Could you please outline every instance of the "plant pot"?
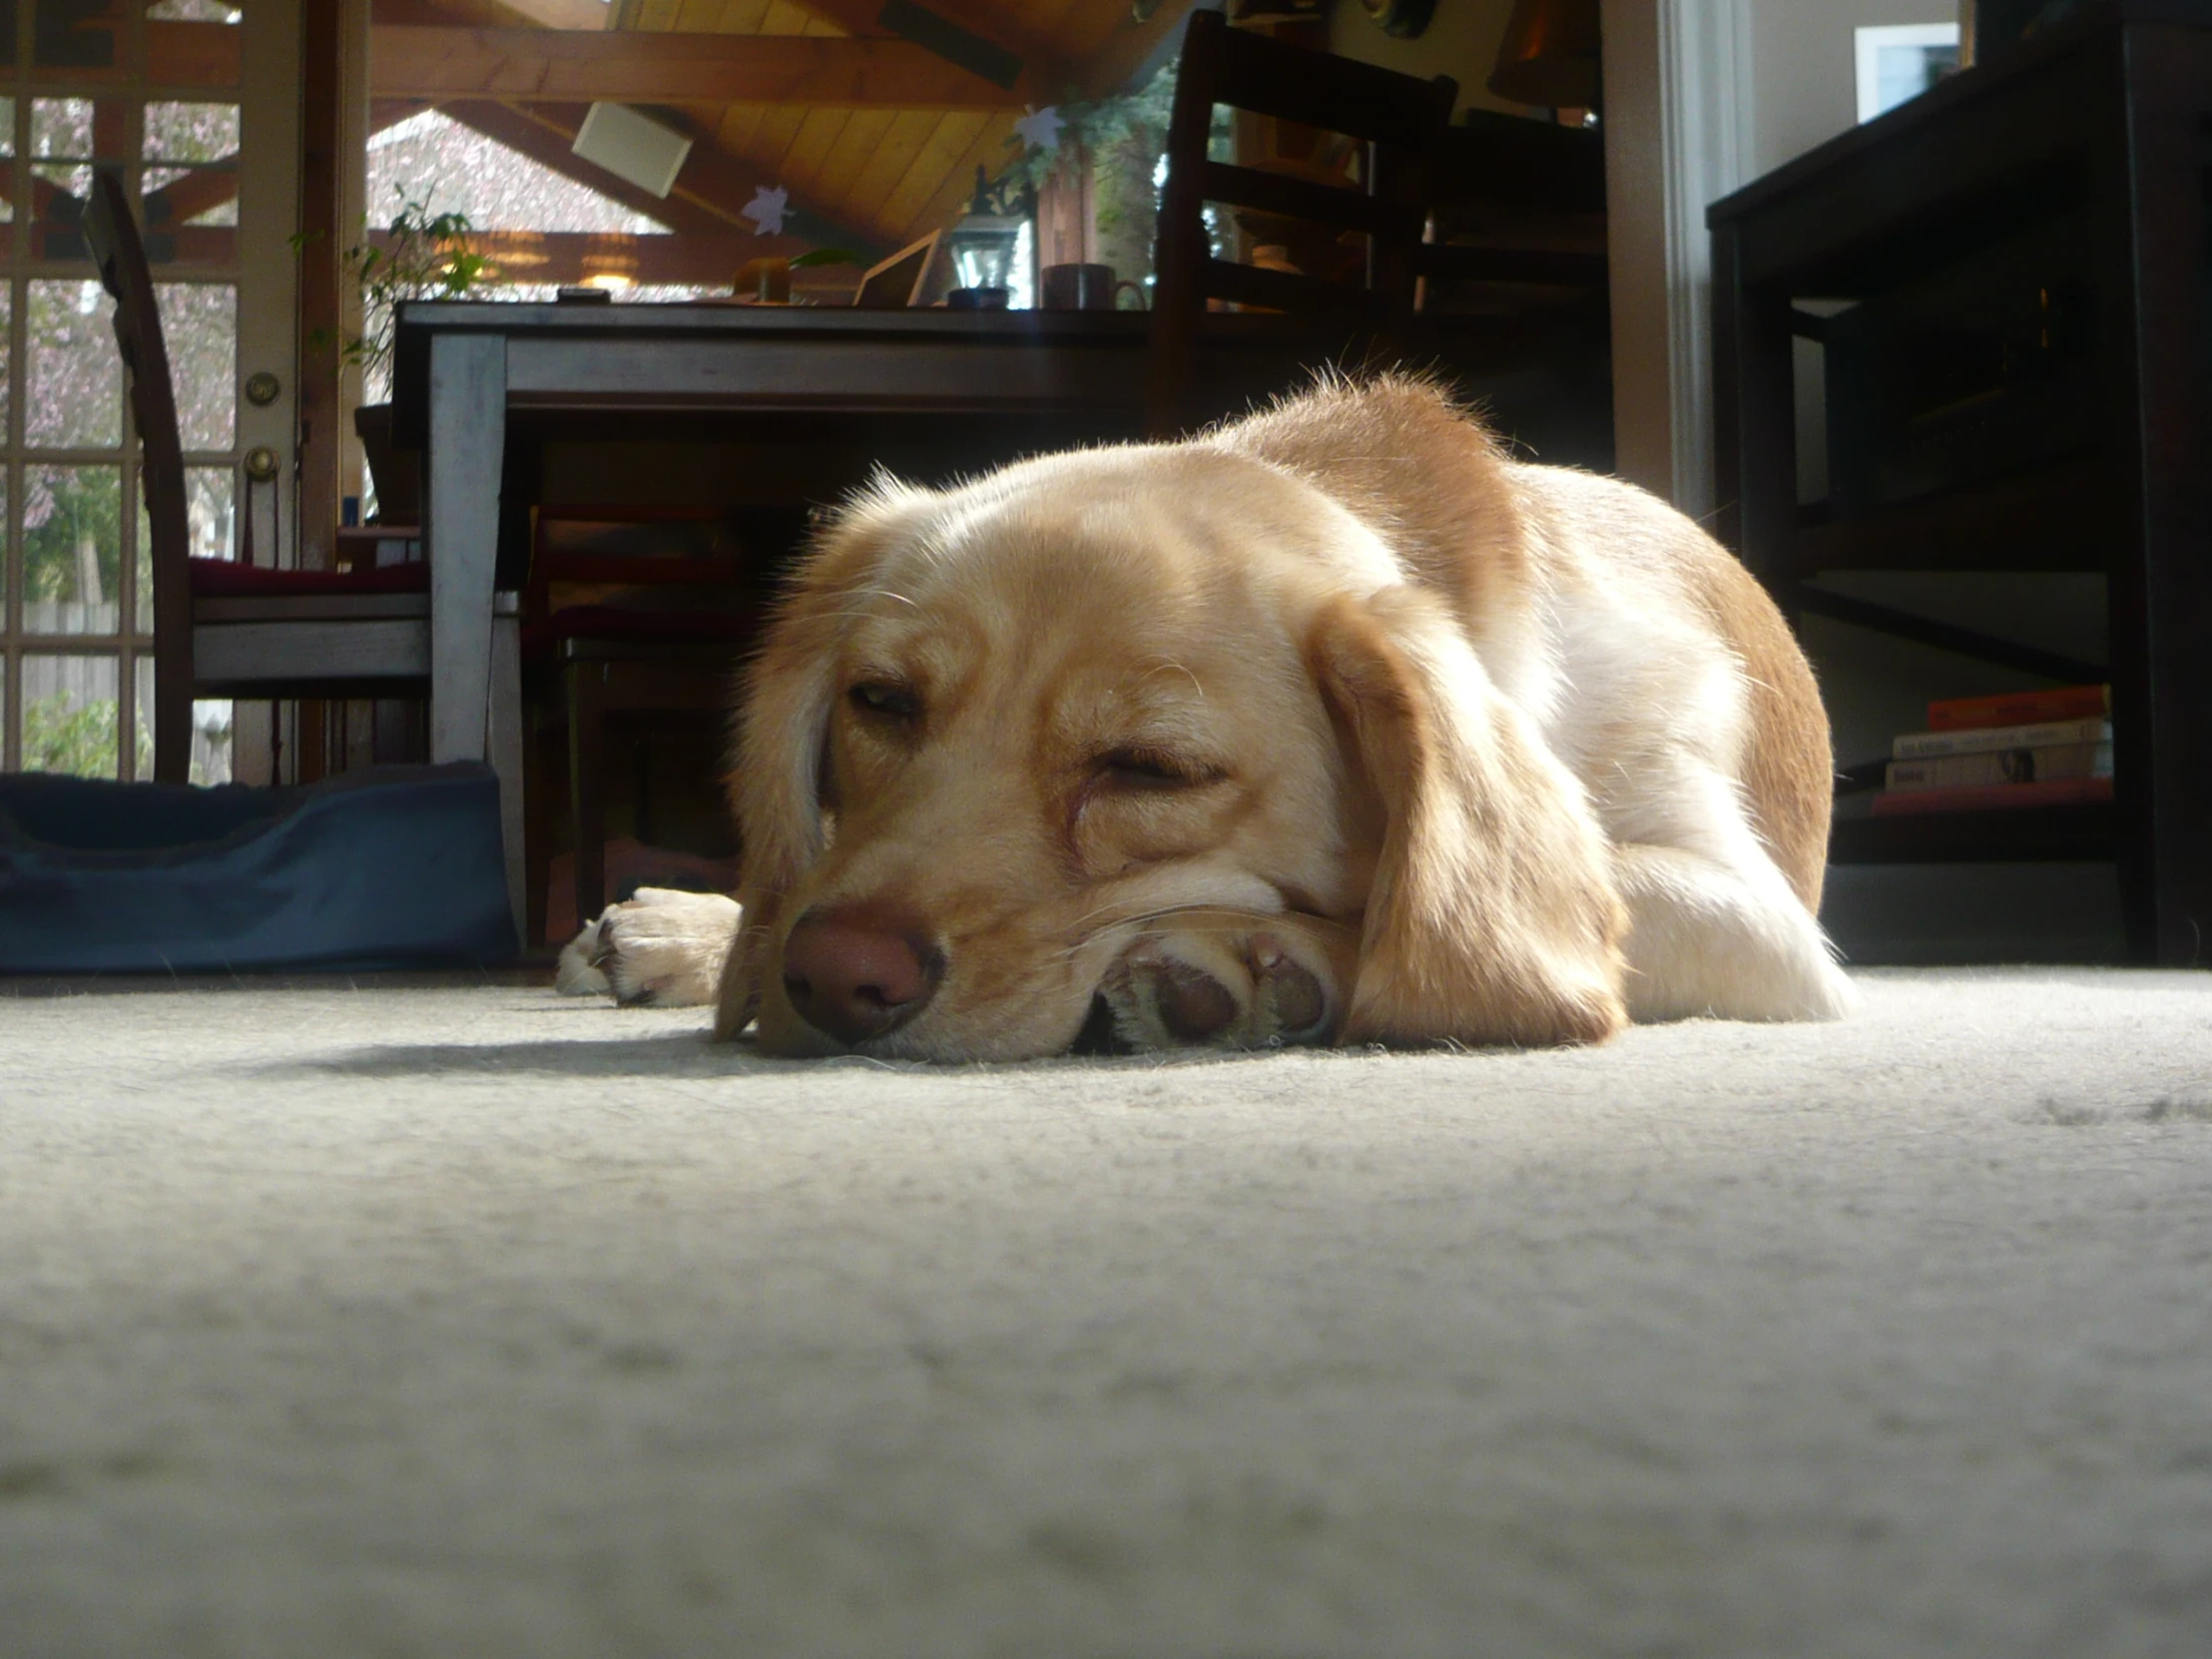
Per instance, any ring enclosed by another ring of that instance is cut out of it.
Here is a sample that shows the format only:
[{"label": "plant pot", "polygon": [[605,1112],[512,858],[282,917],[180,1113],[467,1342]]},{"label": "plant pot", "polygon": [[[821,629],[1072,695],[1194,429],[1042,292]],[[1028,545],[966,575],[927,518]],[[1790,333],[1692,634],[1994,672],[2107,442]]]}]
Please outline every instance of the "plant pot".
[{"label": "plant pot", "polygon": [[354,410],[354,426],[364,450],[375,493],[379,520],[388,524],[420,525],[421,519],[421,454],[416,450],[396,447],[391,440],[392,408],[388,403],[364,405]]}]

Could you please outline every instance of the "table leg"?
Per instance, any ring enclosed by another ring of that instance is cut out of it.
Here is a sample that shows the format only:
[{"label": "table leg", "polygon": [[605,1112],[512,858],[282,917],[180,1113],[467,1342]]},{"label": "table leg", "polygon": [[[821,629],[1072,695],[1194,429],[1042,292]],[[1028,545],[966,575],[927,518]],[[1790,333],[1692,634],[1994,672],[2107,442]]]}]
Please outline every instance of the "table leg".
[{"label": "table leg", "polygon": [[489,758],[497,775],[507,883],[519,944],[526,951],[532,946],[524,857],[526,853],[524,784],[525,752],[520,666],[519,617],[510,614],[498,616],[493,623],[490,679]]},{"label": "table leg", "polygon": [[506,342],[500,335],[440,335],[431,341],[424,537],[431,575],[431,762],[484,761],[487,756],[493,601],[506,392]]},{"label": "table leg", "polygon": [[600,913],[606,904],[604,767],[605,663],[571,660],[565,664],[570,764],[569,782],[577,924],[581,926]]}]

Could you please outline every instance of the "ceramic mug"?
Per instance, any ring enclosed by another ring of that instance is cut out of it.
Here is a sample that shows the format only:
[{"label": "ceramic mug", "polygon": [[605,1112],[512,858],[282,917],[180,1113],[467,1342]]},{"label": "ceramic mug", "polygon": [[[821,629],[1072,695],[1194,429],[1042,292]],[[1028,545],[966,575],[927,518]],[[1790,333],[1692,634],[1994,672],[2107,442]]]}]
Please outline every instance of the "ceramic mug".
[{"label": "ceramic mug", "polygon": [[1059,310],[1112,310],[1119,288],[1137,284],[1117,281],[1113,268],[1100,264],[1064,264],[1046,267],[1041,274],[1041,302],[1043,308]]}]

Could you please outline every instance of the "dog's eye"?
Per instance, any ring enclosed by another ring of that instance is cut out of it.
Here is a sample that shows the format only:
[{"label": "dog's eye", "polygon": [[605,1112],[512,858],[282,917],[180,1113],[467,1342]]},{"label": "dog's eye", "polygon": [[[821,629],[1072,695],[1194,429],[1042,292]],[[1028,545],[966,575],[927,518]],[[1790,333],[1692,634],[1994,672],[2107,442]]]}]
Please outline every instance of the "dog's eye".
[{"label": "dog's eye", "polygon": [[853,708],[865,714],[892,720],[910,721],[920,714],[920,701],[911,688],[894,682],[868,681],[854,684],[848,693],[848,700]]},{"label": "dog's eye", "polygon": [[1218,782],[1223,775],[1218,768],[1193,765],[1157,751],[1140,748],[1123,748],[1104,753],[1094,763],[1097,776],[1110,786],[1132,792],[1182,790]]}]

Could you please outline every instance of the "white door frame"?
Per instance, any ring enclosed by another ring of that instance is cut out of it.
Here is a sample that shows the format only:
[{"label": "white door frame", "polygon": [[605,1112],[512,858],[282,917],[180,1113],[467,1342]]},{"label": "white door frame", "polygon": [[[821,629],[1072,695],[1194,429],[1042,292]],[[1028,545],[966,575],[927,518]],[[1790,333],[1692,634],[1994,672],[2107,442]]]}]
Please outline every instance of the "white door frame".
[{"label": "white door frame", "polygon": [[1705,207],[1747,181],[1753,153],[1752,0],[1602,0],[1608,219],[1617,471],[1664,496],[1695,518],[1710,516],[1715,504],[1710,258]]}]

